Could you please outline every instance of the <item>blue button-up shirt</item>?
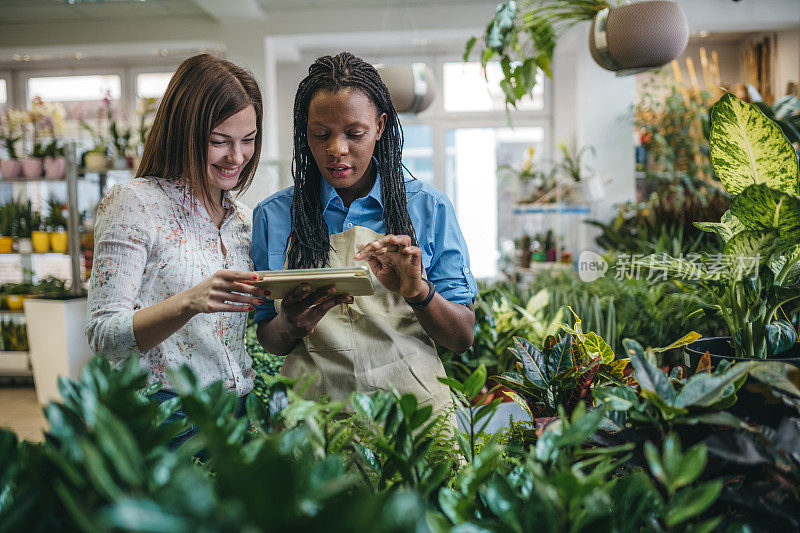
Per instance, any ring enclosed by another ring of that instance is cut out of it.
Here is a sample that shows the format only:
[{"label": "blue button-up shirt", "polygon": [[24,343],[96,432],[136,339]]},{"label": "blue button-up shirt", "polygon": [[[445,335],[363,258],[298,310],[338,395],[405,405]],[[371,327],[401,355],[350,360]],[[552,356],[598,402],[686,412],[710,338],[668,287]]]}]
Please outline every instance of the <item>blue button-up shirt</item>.
[{"label": "blue button-up shirt", "polygon": [[[420,181],[411,179],[406,181],[407,206],[422,255],[423,264],[429,280],[434,283],[438,292],[449,301],[466,305],[472,303],[477,293],[477,284],[471,272],[467,247],[456,218],[453,206],[445,194]],[[292,186],[272,195],[257,205],[253,213],[252,259],[256,270],[282,270],[285,262],[287,244],[290,233],[290,211],[294,190]],[[383,206],[381,198],[380,173],[373,187],[367,196],[355,200],[347,209],[333,186],[322,178],[320,195],[324,210],[323,217],[331,234],[341,233],[354,226],[366,227],[378,233],[386,233],[386,228],[383,219]],[[266,300],[264,304],[256,308],[255,322],[273,318],[277,314],[272,300]]]}]

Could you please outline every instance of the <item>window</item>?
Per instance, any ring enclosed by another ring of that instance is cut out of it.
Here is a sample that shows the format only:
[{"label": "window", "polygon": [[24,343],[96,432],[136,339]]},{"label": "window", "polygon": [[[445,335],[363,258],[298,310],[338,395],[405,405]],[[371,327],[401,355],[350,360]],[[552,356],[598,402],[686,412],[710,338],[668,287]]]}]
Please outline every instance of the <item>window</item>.
[{"label": "window", "polygon": [[32,77],[28,79],[28,101],[37,96],[48,102],[60,103],[64,109],[64,137],[73,139],[86,136],[85,132],[81,131],[80,120],[84,121],[96,129],[107,129],[107,116],[120,108],[121,88],[121,78],[117,75],[77,75],[75,76],[62,76]]},{"label": "window", "polygon": [[532,127],[504,128],[461,128],[448,131],[446,137],[447,175],[448,185],[462,231],[468,246],[473,273],[478,278],[492,278],[498,274],[498,241],[514,238],[523,228],[518,227],[522,222],[513,216],[513,204],[519,200],[518,195],[498,183],[496,167],[506,164],[518,166],[530,147],[540,154],[544,152],[545,131],[543,127]]},{"label": "window", "polygon": [[160,99],[165,92],[169,82],[173,75],[173,72],[164,72],[160,73],[144,73],[136,75],[136,91],[137,99],[146,98],[153,98]]},{"label": "window", "polygon": [[[444,111],[449,112],[462,112],[497,111],[505,109],[505,96],[500,86],[500,81],[503,77],[501,68],[498,62],[488,62],[485,75],[479,62],[446,62],[443,69],[444,99]],[[531,95],[524,97],[517,105],[517,111],[539,111],[544,109],[544,75],[540,70],[536,76],[536,84]]]},{"label": "window", "polygon": [[432,131],[431,126],[420,124],[402,125],[404,141],[402,160],[409,172],[417,179],[432,185],[434,181],[433,162]]},{"label": "window", "polygon": [[28,79],[28,93],[30,97],[41,96],[45,101],[56,102],[69,102],[102,101],[108,95],[113,100],[119,100],[121,95],[121,81],[118,75],[85,75],[80,76],[36,77]]},{"label": "window", "polygon": [[5,79],[0,79],[0,111],[4,107],[8,100],[6,81]]}]

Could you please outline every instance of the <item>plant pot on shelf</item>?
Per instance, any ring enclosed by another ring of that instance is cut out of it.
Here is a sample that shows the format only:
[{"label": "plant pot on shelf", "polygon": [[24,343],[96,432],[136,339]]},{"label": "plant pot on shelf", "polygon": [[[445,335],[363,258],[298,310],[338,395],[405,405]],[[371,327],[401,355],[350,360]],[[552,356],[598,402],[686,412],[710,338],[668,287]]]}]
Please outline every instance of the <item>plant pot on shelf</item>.
[{"label": "plant pot on shelf", "polygon": [[18,246],[17,251],[21,254],[30,254],[34,251],[31,238],[18,238],[17,241]]},{"label": "plant pot on shelf", "polygon": [[0,161],[0,173],[4,179],[12,179],[17,178],[21,176],[21,165],[18,159],[5,159]]},{"label": "plant pot on shelf", "polygon": [[23,176],[30,178],[38,178],[42,176],[42,161],[40,158],[32,157],[27,157],[20,161]]},{"label": "plant pot on shelf", "polygon": [[34,252],[39,253],[45,253],[50,251],[50,236],[47,232],[43,231],[33,231],[31,237],[32,246]]},{"label": "plant pot on shelf", "polygon": [[22,311],[24,307],[24,302],[28,295],[6,294],[5,299],[6,305],[10,311]]},{"label": "plant pot on shelf", "polygon": [[7,236],[0,236],[0,253],[13,253],[13,247],[14,241],[13,237]]},{"label": "plant pot on shelf", "polygon": [[[737,401],[729,410],[732,414],[763,425],[776,426],[783,418],[797,415],[797,410],[784,404],[776,398],[769,399],[759,391],[766,387],[757,380],[748,376],[744,384],[737,392]],[[732,362],[750,362],[754,361],[777,365],[788,364],[800,369],[800,343],[796,343],[779,357],[766,359],[746,358],[734,358],[735,351],[731,341],[731,337],[711,337],[700,339],[684,347],[684,357],[691,370],[696,369],[698,364],[705,353],[709,353],[711,369],[715,368],[724,360]]]},{"label": "plant pot on shelf", "polygon": [[57,231],[53,232],[50,232],[49,236],[50,240],[50,247],[53,252],[60,253],[67,253],[68,249],[68,236],[67,232],[63,231]]},{"label": "plant pot on shelf", "polygon": [[519,250],[519,266],[522,268],[530,268],[531,259],[533,252],[532,250]]},{"label": "plant pot on shelf", "polygon": [[43,405],[60,397],[58,390],[58,377],[62,376],[77,379],[84,365],[92,355],[84,331],[87,302],[86,298],[78,298],[59,300],[53,300],[37,298],[30,298],[25,301],[25,317],[27,324],[30,349],[30,356],[35,388],[38,402]]},{"label": "plant pot on shelf", "polygon": [[64,177],[66,168],[66,158],[63,156],[54,157],[48,156],[44,158],[44,176],[51,179],[59,179]]},{"label": "plant pot on shelf", "polygon": [[108,169],[108,159],[104,153],[99,153],[89,152],[85,154],[84,159],[85,165],[87,169],[95,171],[100,171]]}]

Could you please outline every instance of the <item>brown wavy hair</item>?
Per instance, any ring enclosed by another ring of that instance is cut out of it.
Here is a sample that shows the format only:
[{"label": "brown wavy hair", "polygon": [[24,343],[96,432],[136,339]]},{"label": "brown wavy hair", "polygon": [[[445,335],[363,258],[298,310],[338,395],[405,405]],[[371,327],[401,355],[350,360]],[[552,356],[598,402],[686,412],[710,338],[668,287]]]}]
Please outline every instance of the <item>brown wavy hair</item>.
[{"label": "brown wavy hair", "polygon": [[201,196],[212,202],[220,200],[211,198],[208,184],[207,165],[207,153],[210,134],[214,128],[228,118],[252,105],[255,109],[257,130],[253,156],[243,169],[233,191],[241,192],[251,184],[259,159],[262,141],[262,98],[259,86],[250,73],[232,63],[209,54],[202,54],[188,58],[182,62],[171,79],[160,103],[145,144],[141,162],[136,173],[137,177],[155,176],[183,181],[195,197]]}]

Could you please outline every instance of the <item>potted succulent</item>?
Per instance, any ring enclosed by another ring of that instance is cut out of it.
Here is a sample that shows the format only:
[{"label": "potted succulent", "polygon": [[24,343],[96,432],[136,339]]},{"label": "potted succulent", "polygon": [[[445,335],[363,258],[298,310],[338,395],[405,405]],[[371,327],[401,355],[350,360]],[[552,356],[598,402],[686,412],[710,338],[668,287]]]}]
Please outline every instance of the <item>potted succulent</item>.
[{"label": "potted succulent", "polygon": [[642,266],[681,276],[680,284],[696,289],[702,300],[702,311],[722,317],[730,333],[729,337],[700,339],[685,348],[690,359],[698,360],[706,351],[716,360],[733,358],[778,359],[800,362],[800,351],[793,326],[779,317],[781,306],[800,296],[800,202],[798,186],[798,161],[791,144],[778,126],[753,105],[744,103],[728,92],[713,106],[711,112],[710,157],[714,171],[733,200],[730,208],[719,221],[694,223],[698,228],[718,235],[724,243],[723,254],[696,254],[695,258],[652,255],[639,262]]},{"label": "potted succulent", "polygon": [[17,158],[16,147],[17,142],[22,138],[22,125],[24,121],[24,114],[15,109],[7,108],[0,117],[0,140],[2,140],[6,155],[6,159],[0,159],[0,173],[4,179],[9,179],[18,178],[21,173],[21,167]]},{"label": "potted succulent", "polygon": [[49,212],[45,220],[45,224],[49,230],[50,246],[53,252],[62,253],[67,253],[68,249],[67,222],[63,212],[65,206],[64,202],[52,195],[47,202],[49,208]]}]

